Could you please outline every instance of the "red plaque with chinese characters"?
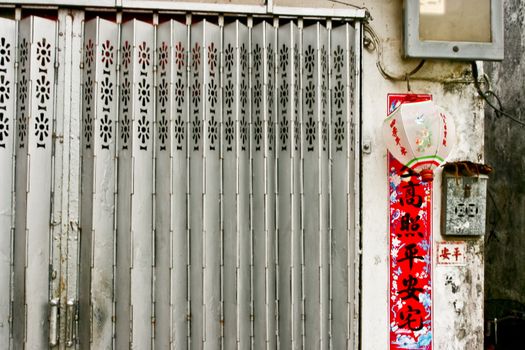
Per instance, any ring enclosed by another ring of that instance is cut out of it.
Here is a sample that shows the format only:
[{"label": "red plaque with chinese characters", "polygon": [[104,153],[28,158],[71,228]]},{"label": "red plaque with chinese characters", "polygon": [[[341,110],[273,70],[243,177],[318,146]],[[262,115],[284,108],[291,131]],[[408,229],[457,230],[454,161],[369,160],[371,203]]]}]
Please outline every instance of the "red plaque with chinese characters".
[{"label": "red plaque with chinese characters", "polygon": [[[420,176],[401,164],[389,152],[388,157],[389,206],[390,277],[389,300],[390,325],[390,349],[432,349],[432,286],[431,282],[432,270],[432,183],[423,182]],[[389,114],[402,103],[421,101],[432,99],[430,95],[398,94],[388,96]]]}]

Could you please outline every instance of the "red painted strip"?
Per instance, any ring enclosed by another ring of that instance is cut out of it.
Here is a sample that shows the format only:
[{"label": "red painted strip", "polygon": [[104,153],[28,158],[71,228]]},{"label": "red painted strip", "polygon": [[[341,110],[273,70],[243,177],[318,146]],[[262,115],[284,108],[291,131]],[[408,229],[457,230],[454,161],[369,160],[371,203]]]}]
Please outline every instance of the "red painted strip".
[{"label": "red painted strip", "polygon": [[[432,349],[432,254],[432,183],[422,182],[418,175],[409,175],[404,167],[389,152],[388,159],[389,206],[389,245],[390,249],[389,310],[390,349]],[[414,95],[405,95],[397,94],[388,96],[388,107],[395,106],[405,101],[414,101]],[[424,101],[432,98],[428,95],[416,95]]]}]

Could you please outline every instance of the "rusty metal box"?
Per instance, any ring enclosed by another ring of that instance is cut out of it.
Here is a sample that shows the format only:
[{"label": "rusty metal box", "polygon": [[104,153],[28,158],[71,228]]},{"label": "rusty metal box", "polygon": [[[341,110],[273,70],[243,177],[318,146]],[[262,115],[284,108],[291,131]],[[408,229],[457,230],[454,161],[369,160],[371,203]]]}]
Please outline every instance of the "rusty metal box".
[{"label": "rusty metal box", "polygon": [[475,176],[458,176],[445,172],[443,173],[442,194],[442,213],[441,222],[442,234],[450,236],[480,236],[485,234],[486,212],[487,186],[488,176],[482,174]]}]

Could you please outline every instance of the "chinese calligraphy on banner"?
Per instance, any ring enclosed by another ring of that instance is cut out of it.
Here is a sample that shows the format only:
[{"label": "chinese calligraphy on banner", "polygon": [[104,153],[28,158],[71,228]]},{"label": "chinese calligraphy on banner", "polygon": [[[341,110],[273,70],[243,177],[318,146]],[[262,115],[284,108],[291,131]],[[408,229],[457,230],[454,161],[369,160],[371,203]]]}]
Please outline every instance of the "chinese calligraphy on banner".
[{"label": "chinese calligraphy on banner", "polygon": [[[420,176],[412,172],[401,164],[389,153],[388,158],[389,204],[389,214],[390,230],[389,234],[390,250],[390,293],[389,297],[390,327],[390,349],[432,349],[432,289],[431,284],[432,268],[432,229],[432,184],[421,181]],[[390,94],[388,98],[389,114],[403,102],[414,102],[432,99],[430,95],[399,94]]]}]

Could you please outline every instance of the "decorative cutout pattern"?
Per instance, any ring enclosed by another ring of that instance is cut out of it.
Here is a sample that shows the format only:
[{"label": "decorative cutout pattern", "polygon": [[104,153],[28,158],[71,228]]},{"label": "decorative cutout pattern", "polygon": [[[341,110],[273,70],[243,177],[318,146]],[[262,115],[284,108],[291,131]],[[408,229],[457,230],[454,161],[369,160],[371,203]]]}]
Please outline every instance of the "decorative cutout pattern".
[{"label": "decorative cutout pattern", "polygon": [[35,118],[35,128],[36,144],[37,148],[45,148],[50,136],[50,128],[51,119],[48,113],[50,112],[48,104],[51,98],[51,83],[48,75],[54,74],[52,67],[51,56],[54,49],[45,37],[36,43],[36,59],[38,63],[38,71],[39,75],[36,80],[36,84],[37,114]]},{"label": "decorative cutout pattern", "polygon": [[207,113],[206,118],[208,126],[207,129],[209,145],[209,150],[214,151],[216,150],[219,131],[219,124],[217,120],[219,114],[217,109],[219,101],[219,92],[218,94],[219,86],[217,68],[219,53],[215,43],[211,42],[207,48],[207,59],[209,71],[209,82],[207,86]]},{"label": "decorative cutout pattern", "polygon": [[94,66],[95,56],[95,45],[92,39],[88,38],[84,48],[85,62],[85,71],[83,89],[83,96],[84,102],[83,109],[83,144],[86,149],[90,149],[92,145],[93,131],[93,107],[92,103],[93,99],[93,88],[94,84],[93,79],[95,72]]},{"label": "decorative cutout pattern", "polygon": [[4,143],[6,142],[9,135],[9,120],[3,111],[0,111],[0,146],[1,148],[5,148],[6,144]]},{"label": "decorative cutout pattern", "polygon": [[9,136],[12,130],[10,130],[10,121],[9,114],[13,113],[8,111],[8,105],[12,97],[12,93],[14,92],[13,81],[8,78],[8,70],[14,69],[12,67],[8,67],[11,61],[11,43],[9,43],[5,37],[1,37],[0,40],[0,148],[6,148]]},{"label": "decorative cutout pattern", "polygon": [[122,73],[120,88],[120,119],[119,123],[120,129],[120,148],[123,150],[128,150],[130,146],[129,142],[131,137],[131,98],[132,92],[131,73],[130,68],[133,57],[132,47],[129,41],[125,40],[121,48],[121,61]]},{"label": "decorative cutout pattern", "polygon": [[147,79],[148,75],[149,75],[148,70],[151,64],[151,49],[144,40],[138,47],[138,62],[140,66],[139,74],[140,80],[138,83],[138,92],[139,108],[137,130],[139,145],[139,150],[143,151],[147,151],[151,133],[150,120],[147,119],[150,112],[148,108],[150,101],[151,86]]},{"label": "decorative cutout pattern", "polygon": [[[306,148],[307,152],[313,152],[315,149],[315,142],[317,139],[317,117],[315,109],[317,105],[317,85],[314,81],[314,77],[316,74],[318,63],[315,55],[316,51],[309,43],[304,51],[303,64],[304,67],[303,72],[303,122],[305,127],[305,134]],[[307,123],[304,123],[305,118]]]},{"label": "decorative cutout pattern", "polygon": [[28,71],[28,60],[29,44],[26,38],[22,38],[21,42],[19,46],[19,55],[20,59],[19,74],[20,74],[18,90],[18,117],[17,121],[18,137],[18,142],[19,148],[24,148],[27,134],[27,108],[26,102],[29,94],[28,89],[28,77],[27,79]]},{"label": "decorative cutout pattern", "polygon": [[274,86],[275,74],[275,54],[272,42],[269,42],[266,47],[267,71],[267,75],[268,79],[267,84],[267,104],[266,108],[267,112],[267,142],[268,150],[272,153],[275,141],[275,130],[274,120],[275,106],[274,99],[275,95]]},{"label": "decorative cutout pattern", "polygon": [[112,82],[111,72],[115,70],[114,47],[110,40],[106,40],[102,43],[101,62],[103,68],[102,73],[101,89],[99,98],[102,103],[102,117],[99,122],[100,140],[101,148],[104,149],[109,150],[110,144],[113,138],[113,121],[111,117],[114,113],[113,98],[115,90],[114,87],[116,83]]},{"label": "decorative cutout pattern", "polygon": [[332,52],[333,62],[332,72],[333,76],[332,81],[333,86],[332,91],[332,122],[334,127],[333,132],[336,152],[341,152],[343,149],[346,131],[346,118],[344,115],[345,97],[344,74],[344,52],[342,46],[338,44]]}]

